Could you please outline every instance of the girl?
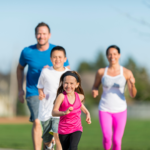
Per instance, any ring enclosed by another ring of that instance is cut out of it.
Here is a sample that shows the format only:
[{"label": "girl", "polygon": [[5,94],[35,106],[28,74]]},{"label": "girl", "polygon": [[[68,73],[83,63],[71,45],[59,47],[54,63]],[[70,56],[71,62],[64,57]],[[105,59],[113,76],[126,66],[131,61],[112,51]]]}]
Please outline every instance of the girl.
[{"label": "girl", "polygon": [[86,115],[86,122],[89,124],[91,124],[90,114],[83,104],[82,105],[84,98],[84,94],[83,90],[81,86],[81,81],[80,77],[78,73],[74,71],[68,71],[62,75],[60,79],[60,87],[59,87],[57,92],[57,96],[52,113],[53,116],[60,116],[60,119],[58,129],[59,137],[63,150],[77,150],[79,141],[81,137],[82,132],[81,117],[81,109]]},{"label": "girl", "polygon": [[[93,87],[92,93],[94,98],[98,96],[98,89],[101,83],[103,87],[103,91],[99,105],[99,119],[103,135],[103,145],[105,150],[110,150],[112,141],[111,140],[113,136],[113,150],[121,150],[121,143],[123,135],[126,122],[127,112],[127,106],[126,101],[124,95],[124,91],[126,83],[127,82],[128,87],[130,94],[131,97],[135,97],[137,92],[136,88],[135,87],[135,80],[131,71],[121,66],[120,67],[119,61],[120,55],[120,51],[119,47],[113,45],[109,47],[108,47],[106,51],[106,55],[109,62],[109,66],[105,68],[102,68],[98,70],[96,75],[95,80]],[[113,128],[113,134],[112,131],[112,126]]]}]

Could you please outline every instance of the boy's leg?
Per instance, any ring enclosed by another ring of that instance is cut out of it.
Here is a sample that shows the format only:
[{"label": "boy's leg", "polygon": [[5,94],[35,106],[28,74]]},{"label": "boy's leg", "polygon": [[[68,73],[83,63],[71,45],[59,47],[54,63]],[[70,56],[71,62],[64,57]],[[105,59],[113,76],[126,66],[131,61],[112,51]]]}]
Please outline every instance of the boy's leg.
[{"label": "boy's leg", "polygon": [[70,134],[70,149],[68,150],[77,150],[78,149],[78,145],[81,137],[82,132],[81,131],[77,131],[75,132]]},{"label": "boy's leg", "polygon": [[58,133],[53,133],[54,138],[55,140],[56,146],[56,150],[62,150],[62,147],[60,142]]},{"label": "boy's leg", "polygon": [[41,122],[43,129],[43,134],[42,136],[43,140],[45,146],[46,144],[46,147],[51,147],[52,139],[53,139],[53,135],[49,134],[49,132],[51,128],[51,119],[50,119],[46,121],[41,121]]},{"label": "boy's leg", "polygon": [[58,134],[58,130],[59,118],[52,118],[52,126],[51,131],[52,129],[53,134],[56,144],[56,150],[62,150],[61,144],[59,138]]},{"label": "boy's leg", "polygon": [[27,103],[29,109],[31,114],[30,119],[31,122],[33,122],[32,132],[32,136],[33,142],[34,150],[41,150],[42,142],[42,137],[41,139],[42,133],[40,122],[38,119],[39,102],[38,96],[32,96],[30,97],[29,97],[26,99]]}]

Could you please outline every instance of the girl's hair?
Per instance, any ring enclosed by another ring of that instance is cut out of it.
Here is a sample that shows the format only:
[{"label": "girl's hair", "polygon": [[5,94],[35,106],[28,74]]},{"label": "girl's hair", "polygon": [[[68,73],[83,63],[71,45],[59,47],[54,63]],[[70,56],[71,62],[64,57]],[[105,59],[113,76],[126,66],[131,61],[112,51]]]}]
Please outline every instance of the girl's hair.
[{"label": "girl's hair", "polygon": [[[69,71],[74,74],[78,77],[78,81],[77,81],[79,84],[77,88],[76,87],[75,92],[80,93],[78,94],[83,94],[84,96],[84,92],[81,86],[81,79],[79,74],[75,71]],[[61,78],[60,79],[59,88],[58,88],[56,97],[56,99],[59,94],[64,92],[63,86],[63,82],[65,77],[63,75],[66,73],[62,74]],[[84,100],[83,99],[83,101],[84,101]]]},{"label": "girl's hair", "polygon": [[115,48],[118,52],[120,55],[120,48],[119,47],[115,45],[113,45],[109,46],[106,50],[106,56],[108,56],[109,49],[111,48]]}]

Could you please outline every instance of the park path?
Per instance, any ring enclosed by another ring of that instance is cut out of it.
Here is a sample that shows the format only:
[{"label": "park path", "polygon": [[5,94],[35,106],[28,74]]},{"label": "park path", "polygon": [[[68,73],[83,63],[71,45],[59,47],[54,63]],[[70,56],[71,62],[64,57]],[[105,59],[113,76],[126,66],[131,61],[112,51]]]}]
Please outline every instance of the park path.
[{"label": "park path", "polygon": [[[26,117],[22,116],[18,116],[20,117],[0,117],[0,124],[24,124],[31,123],[29,121],[29,117],[27,116],[28,117],[24,116]],[[1,149],[0,148],[0,150],[1,150]]]},{"label": "park path", "polygon": [[[0,148],[0,150],[16,150],[16,149],[3,149],[3,148]],[[18,149],[17,150],[18,150]]]}]

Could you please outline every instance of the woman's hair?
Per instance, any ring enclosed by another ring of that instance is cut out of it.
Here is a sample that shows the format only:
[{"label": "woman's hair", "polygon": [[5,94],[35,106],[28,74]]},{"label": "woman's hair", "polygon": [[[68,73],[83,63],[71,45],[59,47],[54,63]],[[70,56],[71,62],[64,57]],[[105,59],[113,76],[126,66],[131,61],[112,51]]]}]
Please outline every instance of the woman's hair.
[{"label": "woman's hair", "polygon": [[108,56],[109,49],[111,48],[115,48],[118,52],[120,55],[120,48],[119,47],[115,45],[113,45],[109,46],[106,50],[106,56]]},{"label": "woman's hair", "polygon": [[[83,94],[84,96],[84,92],[81,86],[81,79],[79,74],[75,71],[68,71],[74,74],[78,77],[78,81],[77,81],[79,84],[77,88],[76,87],[75,92],[80,93],[78,94]],[[62,75],[60,79],[59,87],[57,91],[57,94],[56,99],[59,94],[64,92],[63,85],[64,78],[67,77],[63,75],[66,73],[66,72],[63,74]]]}]

